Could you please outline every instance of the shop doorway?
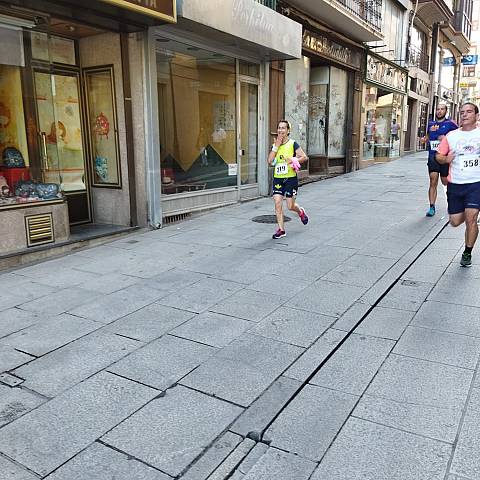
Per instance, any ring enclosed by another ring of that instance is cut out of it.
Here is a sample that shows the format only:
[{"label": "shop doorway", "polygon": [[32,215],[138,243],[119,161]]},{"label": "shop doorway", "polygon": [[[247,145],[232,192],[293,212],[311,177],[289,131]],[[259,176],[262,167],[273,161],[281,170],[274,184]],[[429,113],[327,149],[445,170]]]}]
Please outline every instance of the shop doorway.
[{"label": "shop doorway", "polygon": [[239,92],[238,133],[238,163],[240,171],[238,178],[238,182],[240,189],[240,198],[244,197],[246,187],[258,184],[258,149],[259,127],[259,120],[258,81],[254,79],[240,79],[238,91]]},{"label": "shop doorway", "polygon": [[34,94],[37,117],[37,126],[42,177],[44,183],[57,183],[67,197],[70,225],[90,222],[91,218],[84,142],[83,119],[79,74],[72,71],[63,71],[56,66],[48,65],[34,66]]}]

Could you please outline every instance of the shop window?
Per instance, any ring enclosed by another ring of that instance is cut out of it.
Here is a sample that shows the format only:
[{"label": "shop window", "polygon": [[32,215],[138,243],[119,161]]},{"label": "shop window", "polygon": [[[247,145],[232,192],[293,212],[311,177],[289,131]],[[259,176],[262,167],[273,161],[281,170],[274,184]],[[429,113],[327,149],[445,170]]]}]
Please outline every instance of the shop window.
[{"label": "shop window", "polygon": [[345,133],[348,92],[348,75],[346,71],[334,67],[320,66],[311,69],[309,103],[308,151],[309,155],[324,156],[331,158],[344,158],[346,153],[346,137]]},{"label": "shop window", "polygon": [[400,143],[402,131],[402,95],[386,91],[376,87],[371,86],[367,86],[365,99],[366,109],[366,117],[364,127],[363,150],[363,158],[381,161],[400,155]]},{"label": "shop window", "polygon": [[203,190],[237,185],[236,126],[235,77],[235,60],[219,54],[165,39],[158,39],[157,44],[157,66],[162,193],[171,194]]}]

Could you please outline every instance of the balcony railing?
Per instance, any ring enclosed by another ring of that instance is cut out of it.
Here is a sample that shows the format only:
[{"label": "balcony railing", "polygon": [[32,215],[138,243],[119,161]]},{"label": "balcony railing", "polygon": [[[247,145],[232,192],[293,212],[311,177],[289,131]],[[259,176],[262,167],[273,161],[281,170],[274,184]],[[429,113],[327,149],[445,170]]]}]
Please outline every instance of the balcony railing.
[{"label": "balcony railing", "polygon": [[382,0],[336,0],[341,4],[350,12],[364,21],[372,27],[381,32],[382,22]]},{"label": "balcony railing", "polygon": [[415,66],[419,68],[428,73],[429,65],[429,58],[427,54],[426,54],[418,48],[413,46],[410,46],[408,54],[408,62],[409,66]]},{"label": "balcony railing", "polygon": [[274,10],[278,9],[277,8],[277,0],[255,0],[256,2],[261,4]]}]

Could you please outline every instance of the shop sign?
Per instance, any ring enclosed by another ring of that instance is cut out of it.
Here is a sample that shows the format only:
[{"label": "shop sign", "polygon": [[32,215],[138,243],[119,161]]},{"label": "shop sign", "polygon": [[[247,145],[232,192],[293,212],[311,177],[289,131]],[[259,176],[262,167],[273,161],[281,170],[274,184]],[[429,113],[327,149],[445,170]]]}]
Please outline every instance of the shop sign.
[{"label": "shop sign", "polygon": [[361,53],[353,51],[349,48],[341,45],[320,34],[315,34],[308,31],[304,31],[303,36],[303,48],[309,50],[353,68],[360,70],[361,68]]},{"label": "shop sign", "polygon": [[475,87],[477,83],[475,80],[469,80],[471,81],[460,82],[459,85],[462,89],[463,88]]},{"label": "shop sign", "polygon": [[408,75],[407,71],[396,66],[388,62],[384,61],[378,57],[367,54],[366,77],[366,81],[368,81],[401,93],[406,93],[407,89],[407,83]]},{"label": "shop sign", "polygon": [[123,8],[127,9],[159,19],[173,23],[176,23],[176,0],[101,0],[101,1]]},{"label": "shop sign", "polygon": [[456,64],[455,57],[445,57],[442,62],[444,66],[454,66]]},{"label": "shop sign", "polygon": [[478,55],[466,55],[462,57],[461,62],[464,65],[476,65],[478,62]]}]

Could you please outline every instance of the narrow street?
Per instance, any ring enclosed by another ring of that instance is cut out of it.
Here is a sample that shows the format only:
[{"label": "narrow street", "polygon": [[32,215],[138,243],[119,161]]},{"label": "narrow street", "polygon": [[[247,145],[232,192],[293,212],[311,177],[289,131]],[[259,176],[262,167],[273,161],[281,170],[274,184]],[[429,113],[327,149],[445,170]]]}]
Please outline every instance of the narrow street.
[{"label": "narrow street", "polygon": [[428,181],[425,152],[301,187],[298,202],[309,213],[310,223],[305,227],[294,214],[286,226],[287,236],[277,241],[270,239],[276,225],[253,222],[252,218],[273,213],[273,200],[264,198],[208,212],[159,230],[134,234],[104,245],[0,274],[0,480],[166,480],[172,478],[191,480],[479,480],[480,476],[480,294],[480,250],[473,250],[473,265],[469,270],[459,267],[464,229],[448,227],[444,192],[440,187],[436,216],[426,219]]}]

